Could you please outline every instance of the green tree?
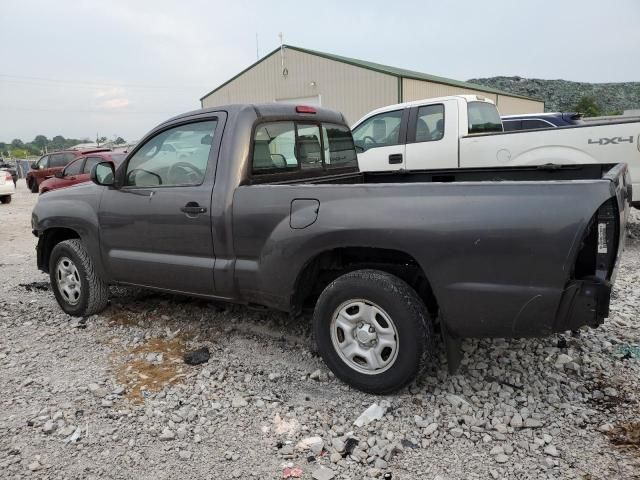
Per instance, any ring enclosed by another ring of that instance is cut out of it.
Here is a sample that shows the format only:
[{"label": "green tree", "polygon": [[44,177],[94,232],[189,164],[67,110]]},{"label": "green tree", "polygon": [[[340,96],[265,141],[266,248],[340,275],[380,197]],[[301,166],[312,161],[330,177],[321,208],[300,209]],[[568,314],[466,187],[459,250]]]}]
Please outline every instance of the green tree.
[{"label": "green tree", "polygon": [[49,144],[49,140],[46,136],[42,135],[37,135],[33,141],[31,143],[35,146],[40,150],[44,150],[47,145]]},{"label": "green tree", "polygon": [[582,113],[586,117],[594,117],[602,115],[602,111],[596,102],[595,98],[591,96],[586,95],[581,97],[575,107],[574,106],[575,111]]},{"label": "green tree", "polygon": [[125,140],[121,137],[118,136],[115,140],[114,143],[117,145],[121,145],[126,143],[126,140]]},{"label": "green tree", "polygon": [[65,147],[65,139],[62,135],[57,135],[52,138],[51,142],[51,146],[52,148],[57,150],[64,149]]},{"label": "green tree", "polygon": [[13,139],[11,143],[11,146],[16,149],[21,149],[24,147],[24,143],[19,139]]}]

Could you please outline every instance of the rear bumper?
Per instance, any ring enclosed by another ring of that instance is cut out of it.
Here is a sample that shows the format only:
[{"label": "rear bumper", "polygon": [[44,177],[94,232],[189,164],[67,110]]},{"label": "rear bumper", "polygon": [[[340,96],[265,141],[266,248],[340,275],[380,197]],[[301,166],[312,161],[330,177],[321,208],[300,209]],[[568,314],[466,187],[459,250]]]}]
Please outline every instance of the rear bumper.
[{"label": "rear bumper", "polygon": [[15,187],[13,181],[7,180],[4,184],[0,184],[0,196],[11,195],[15,193]]},{"label": "rear bumper", "polygon": [[611,291],[611,283],[609,282],[595,278],[587,280],[576,280],[569,282],[563,293],[556,318],[555,327],[555,332],[560,332],[568,330],[576,330],[584,326],[588,326],[595,327],[603,323],[604,319],[608,316]]}]

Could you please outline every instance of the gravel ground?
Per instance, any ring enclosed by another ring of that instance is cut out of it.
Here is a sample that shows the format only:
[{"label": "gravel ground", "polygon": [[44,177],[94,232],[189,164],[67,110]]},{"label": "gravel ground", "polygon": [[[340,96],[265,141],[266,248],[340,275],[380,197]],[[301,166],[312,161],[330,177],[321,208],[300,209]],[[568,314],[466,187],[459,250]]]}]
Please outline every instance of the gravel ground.
[{"label": "gravel ground", "polygon": [[[640,214],[632,213],[634,222],[618,277],[610,318],[601,328],[536,340],[465,341],[465,359],[458,375],[448,375],[444,359],[407,388],[394,396],[378,397],[355,391],[332,377],[313,349],[308,322],[290,320],[287,316],[128,289],[113,289],[109,308],[100,315],[84,319],[70,318],[57,307],[45,276],[35,269],[35,239],[30,232],[30,213],[36,199],[21,182],[12,203],[0,207],[0,477],[161,479],[165,478],[253,478],[360,479],[365,478],[422,479],[551,478],[589,479],[640,478],[640,345],[639,318]],[[184,351],[207,346],[211,355],[209,362],[192,367],[182,361]],[[353,423],[373,403],[365,422]]]}]

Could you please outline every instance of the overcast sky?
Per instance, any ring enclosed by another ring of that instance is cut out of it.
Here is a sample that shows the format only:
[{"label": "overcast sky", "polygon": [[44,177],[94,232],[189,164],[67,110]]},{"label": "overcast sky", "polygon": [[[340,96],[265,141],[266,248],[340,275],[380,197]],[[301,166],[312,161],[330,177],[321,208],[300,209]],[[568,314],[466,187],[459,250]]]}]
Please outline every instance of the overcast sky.
[{"label": "overcast sky", "polygon": [[640,0],[618,0],[611,2],[591,0],[499,0],[337,1],[305,2],[301,1],[131,0],[0,0],[0,141],[31,140],[37,134],[71,137],[120,136],[134,140],[171,115],[200,107],[199,98],[256,60],[256,33],[261,56],[279,46],[278,33],[283,31],[285,43],[457,79],[503,75],[596,82],[640,81]]}]

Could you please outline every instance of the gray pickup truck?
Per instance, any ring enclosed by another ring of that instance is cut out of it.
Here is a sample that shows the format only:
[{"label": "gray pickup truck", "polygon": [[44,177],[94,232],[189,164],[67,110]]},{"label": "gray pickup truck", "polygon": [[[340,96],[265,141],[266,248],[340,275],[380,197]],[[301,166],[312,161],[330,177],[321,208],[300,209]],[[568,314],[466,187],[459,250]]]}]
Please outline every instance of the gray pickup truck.
[{"label": "gray pickup truck", "polygon": [[54,294],[64,312],[81,317],[102,311],[107,305],[109,284],[122,284],[275,309],[296,314],[313,307],[313,331],[320,354],[337,377],[366,392],[391,393],[413,379],[433,351],[434,331],[439,331],[445,343],[450,368],[459,363],[459,340],[464,337],[530,337],[600,324],[608,314],[611,287],[623,247],[631,190],[625,164],[551,166],[359,173],[352,136],[342,114],[324,109],[280,104],[226,106],[186,113],[159,125],[146,136],[115,171],[110,162],[94,166],[91,182],[41,195],[32,216],[33,233],[38,237],[37,267],[49,273]]}]

